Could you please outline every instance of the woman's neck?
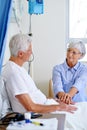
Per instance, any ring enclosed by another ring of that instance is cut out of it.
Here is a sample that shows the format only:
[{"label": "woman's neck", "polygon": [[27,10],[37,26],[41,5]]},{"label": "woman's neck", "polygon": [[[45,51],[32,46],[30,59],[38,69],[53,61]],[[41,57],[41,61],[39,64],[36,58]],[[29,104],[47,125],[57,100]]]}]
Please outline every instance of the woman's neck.
[{"label": "woman's neck", "polygon": [[74,67],[77,63],[68,62],[66,59],[67,64],[70,68]]}]

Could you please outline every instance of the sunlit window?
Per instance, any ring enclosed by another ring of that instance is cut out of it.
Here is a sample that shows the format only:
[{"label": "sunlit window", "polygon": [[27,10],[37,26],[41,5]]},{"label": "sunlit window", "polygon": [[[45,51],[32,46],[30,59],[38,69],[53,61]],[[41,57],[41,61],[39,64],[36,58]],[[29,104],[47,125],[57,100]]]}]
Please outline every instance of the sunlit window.
[{"label": "sunlit window", "polygon": [[[68,43],[72,41],[81,41],[85,43],[86,45],[86,51],[87,49],[87,0],[66,0],[67,2],[67,15],[65,15],[69,17],[67,17],[66,26],[66,42]],[[85,61],[87,61],[87,53],[86,56],[82,59]]]},{"label": "sunlit window", "polygon": [[70,31],[69,36],[72,38],[87,38],[87,0],[70,0],[69,5],[69,26],[70,24],[69,29],[69,33]]}]

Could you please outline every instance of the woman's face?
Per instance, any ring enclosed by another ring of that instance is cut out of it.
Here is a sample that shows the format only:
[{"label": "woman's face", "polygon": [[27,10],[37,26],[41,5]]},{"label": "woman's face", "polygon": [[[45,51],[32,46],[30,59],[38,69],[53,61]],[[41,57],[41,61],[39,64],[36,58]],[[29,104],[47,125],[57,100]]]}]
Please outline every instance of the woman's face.
[{"label": "woman's face", "polygon": [[71,67],[73,67],[75,64],[76,66],[76,64],[81,57],[82,55],[78,49],[76,48],[69,48],[67,51],[67,55],[66,60],[67,58],[67,64]]}]

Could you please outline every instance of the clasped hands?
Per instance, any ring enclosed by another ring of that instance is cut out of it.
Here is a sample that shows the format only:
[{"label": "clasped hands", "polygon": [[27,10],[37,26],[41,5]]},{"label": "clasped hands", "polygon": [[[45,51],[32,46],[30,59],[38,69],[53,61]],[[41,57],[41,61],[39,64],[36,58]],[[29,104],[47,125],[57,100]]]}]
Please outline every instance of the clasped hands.
[{"label": "clasped hands", "polygon": [[72,98],[70,94],[68,93],[63,92],[59,92],[58,95],[58,99],[62,102],[68,104],[75,104],[72,100]]}]

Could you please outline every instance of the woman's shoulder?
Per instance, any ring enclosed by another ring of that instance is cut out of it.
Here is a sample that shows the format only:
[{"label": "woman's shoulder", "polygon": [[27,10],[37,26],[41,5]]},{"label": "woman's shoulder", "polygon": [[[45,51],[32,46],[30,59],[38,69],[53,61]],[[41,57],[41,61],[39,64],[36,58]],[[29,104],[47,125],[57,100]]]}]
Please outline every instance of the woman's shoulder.
[{"label": "woman's shoulder", "polygon": [[79,62],[79,69],[83,71],[86,71],[87,73],[87,64],[82,62]]},{"label": "woman's shoulder", "polygon": [[53,68],[53,70],[60,70],[64,68],[64,63],[62,63],[55,65]]},{"label": "woman's shoulder", "polygon": [[87,63],[85,62],[79,62],[80,66],[80,67],[87,68]]}]

